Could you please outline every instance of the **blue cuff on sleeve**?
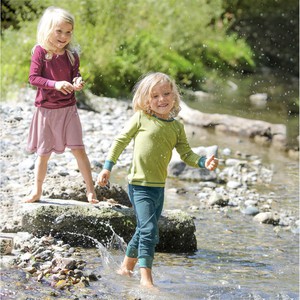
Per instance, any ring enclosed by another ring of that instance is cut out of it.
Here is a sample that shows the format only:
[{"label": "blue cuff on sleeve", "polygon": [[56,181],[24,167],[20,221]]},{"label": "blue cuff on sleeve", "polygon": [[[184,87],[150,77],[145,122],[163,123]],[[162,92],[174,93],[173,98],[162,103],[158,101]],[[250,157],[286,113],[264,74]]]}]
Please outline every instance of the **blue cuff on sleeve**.
[{"label": "blue cuff on sleeve", "polygon": [[205,162],[207,158],[204,156],[200,158],[198,162],[198,166],[201,168],[205,168]]},{"label": "blue cuff on sleeve", "polygon": [[114,165],[114,162],[109,160],[106,160],[104,164],[103,169],[107,169],[107,170],[111,171]]}]

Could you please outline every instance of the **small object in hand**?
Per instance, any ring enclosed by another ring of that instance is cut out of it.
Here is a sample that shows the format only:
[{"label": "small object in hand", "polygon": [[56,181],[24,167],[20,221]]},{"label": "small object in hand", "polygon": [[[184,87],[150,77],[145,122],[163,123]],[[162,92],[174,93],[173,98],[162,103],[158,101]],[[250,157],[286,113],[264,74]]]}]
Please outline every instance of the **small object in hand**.
[{"label": "small object in hand", "polygon": [[77,77],[75,78],[74,78],[73,82],[77,85],[79,85],[83,83],[82,77]]}]

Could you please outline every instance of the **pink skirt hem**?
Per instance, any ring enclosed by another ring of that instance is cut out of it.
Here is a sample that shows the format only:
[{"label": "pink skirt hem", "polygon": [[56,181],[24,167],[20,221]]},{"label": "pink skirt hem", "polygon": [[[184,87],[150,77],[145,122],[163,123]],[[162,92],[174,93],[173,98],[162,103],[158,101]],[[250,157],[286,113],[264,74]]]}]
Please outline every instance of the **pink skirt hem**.
[{"label": "pink skirt hem", "polygon": [[66,107],[58,109],[49,109],[41,107],[37,108],[33,116],[30,127],[27,146],[27,151],[31,153],[35,152],[41,156],[45,156],[49,155],[53,152],[61,155],[65,150],[66,147],[73,149],[85,149],[82,137],[82,128],[76,105],[74,106]]},{"label": "pink skirt hem", "polygon": [[42,156],[46,156],[52,154],[50,153],[62,154],[64,153],[66,148],[73,149],[85,149],[85,146],[79,145],[81,146],[69,146],[67,144],[63,150],[50,149],[50,151],[46,152],[45,151],[37,150],[37,148],[33,149],[31,149],[27,148],[26,151],[30,153],[37,153],[37,155]]}]

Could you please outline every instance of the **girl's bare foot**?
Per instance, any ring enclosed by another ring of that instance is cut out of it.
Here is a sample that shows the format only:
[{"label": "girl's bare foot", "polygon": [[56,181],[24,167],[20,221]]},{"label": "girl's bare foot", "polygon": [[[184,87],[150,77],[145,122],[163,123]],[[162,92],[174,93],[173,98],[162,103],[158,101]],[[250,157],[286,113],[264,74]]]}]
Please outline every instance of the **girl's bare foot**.
[{"label": "girl's bare foot", "polygon": [[89,203],[94,204],[99,203],[99,199],[98,201],[97,198],[95,194],[96,193],[87,193],[87,199]]},{"label": "girl's bare foot", "polygon": [[150,281],[142,281],[141,279],[140,284],[143,288],[152,289],[150,290],[154,292],[158,292],[160,291],[158,287],[154,286],[154,284]]},{"label": "girl's bare foot", "polygon": [[31,194],[29,197],[23,200],[24,203],[31,203],[38,202],[40,200],[41,194]]},{"label": "girl's bare foot", "polygon": [[125,268],[121,267],[121,268],[117,270],[117,274],[124,276],[132,277],[133,275],[133,271],[129,270]]},{"label": "girl's bare foot", "polygon": [[138,260],[137,258],[132,258],[125,255],[124,259],[120,267],[117,271],[117,274],[124,276],[132,277],[134,274],[134,272],[133,271]]}]

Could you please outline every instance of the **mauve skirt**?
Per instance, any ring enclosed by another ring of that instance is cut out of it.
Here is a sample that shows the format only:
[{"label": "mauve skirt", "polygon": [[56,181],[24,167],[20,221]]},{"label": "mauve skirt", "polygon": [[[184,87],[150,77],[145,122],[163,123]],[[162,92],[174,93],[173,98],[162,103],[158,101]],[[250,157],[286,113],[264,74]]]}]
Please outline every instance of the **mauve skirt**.
[{"label": "mauve skirt", "polygon": [[57,109],[49,109],[41,107],[36,108],[36,110],[33,116],[30,127],[27,146],[27,151],[36,153],[41,156],[45,155],[49,155],[53,152],[60,154],[64,152],[66,147],[73,149],[84,149],[84,146],[82,136],[82,128],[76,105]]}]

